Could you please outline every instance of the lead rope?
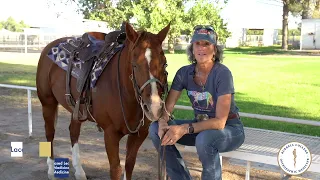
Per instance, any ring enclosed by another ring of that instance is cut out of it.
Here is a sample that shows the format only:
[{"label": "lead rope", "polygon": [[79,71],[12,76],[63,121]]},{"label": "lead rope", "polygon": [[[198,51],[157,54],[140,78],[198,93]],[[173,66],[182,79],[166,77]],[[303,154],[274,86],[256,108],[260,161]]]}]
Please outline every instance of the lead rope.
[{"label": "lead rope", "polygon": [[[163,138],[167,131],[165,131],[165,132],[162,136],[160,140],[159,146],[158,159],[158,179],[161,180],[166,180],[166,169],[165,152],[166,146],[161,146],[161,141],[162,143]],[[161,148],[163,148],[162,155],[161,157]]]}]

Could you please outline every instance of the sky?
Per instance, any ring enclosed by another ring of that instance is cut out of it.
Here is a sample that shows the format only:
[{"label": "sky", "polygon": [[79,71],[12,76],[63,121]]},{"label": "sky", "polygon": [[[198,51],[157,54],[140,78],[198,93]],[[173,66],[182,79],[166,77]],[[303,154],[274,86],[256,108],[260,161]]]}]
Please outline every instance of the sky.
[{"label": "sky", "polygon": [[[229,0],[228,5],[223,10],[221,16],[229,23],[229,27],[256,28],[264,27],[281,29],[282,25],[282,4],[276,2],[282,0]],[[56,11],[63,12],[62,17],[79,22],[83,17],[76,12],[76,6],[60,4],[54,7],[48,8],[48,0],[0,0],[0,20],[4,20],[11,16],[17,21],[23,20],[27,24],[34,26],[49,26],[56,23],[57,19]],[[299,18],[294,18],[290,16],[289,19],[289,28],[296,28],[296,22],[300,22]]]}]

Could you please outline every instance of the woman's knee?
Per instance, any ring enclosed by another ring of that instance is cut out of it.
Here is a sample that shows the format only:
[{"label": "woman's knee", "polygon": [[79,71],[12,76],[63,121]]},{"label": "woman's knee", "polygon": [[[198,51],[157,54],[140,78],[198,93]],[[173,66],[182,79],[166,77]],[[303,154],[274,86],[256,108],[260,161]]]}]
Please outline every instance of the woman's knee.
[{"label": "woman's knee", "polygon": [[196,145],[198,153],[204,153],[208,155],[212,155],[218,152],[226,152],[234,150],[240,147],[242,144],[244,140],[244,134],[242,133],[235,133],[231,135],[227,135],[218,130],[207,130],[209,131],[204,131],[200,133],[199,134],[196,138]]},{"label": "woman's knee", "polygon": [[196,138],[195,147],[196,145],[197,153],[200,155],[198,156],[207,155],[212,155],[218,152],[217,148],[214,146],[213,139],[212,134],[210,135],[204,131],[200,133],[199,133]]}]

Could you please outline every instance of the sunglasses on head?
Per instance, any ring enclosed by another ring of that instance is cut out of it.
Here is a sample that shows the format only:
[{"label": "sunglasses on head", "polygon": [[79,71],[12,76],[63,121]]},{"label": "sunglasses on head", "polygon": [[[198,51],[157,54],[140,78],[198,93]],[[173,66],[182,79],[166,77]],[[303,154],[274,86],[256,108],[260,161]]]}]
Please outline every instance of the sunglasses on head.
[{"label": "sunglasses on head", "polygon": [[194,30],[204,29],[214,31],[214,28],[212,26],[208,25],[196,25],[194,28]]}]

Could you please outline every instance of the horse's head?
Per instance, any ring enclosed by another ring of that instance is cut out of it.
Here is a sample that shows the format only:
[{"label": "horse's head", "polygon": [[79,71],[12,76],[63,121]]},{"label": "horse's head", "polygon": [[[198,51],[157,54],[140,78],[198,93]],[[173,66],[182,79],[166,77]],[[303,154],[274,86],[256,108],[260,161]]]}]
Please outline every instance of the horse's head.
[{"label": "horse's head", "polygon": [[126,23],[126,44],[129,44],[130,55],[129,55],[132,67],[132,81],[135,89],[136,97],[148,119],[152,121],[158,120],[161,115],[163,111],[164,105],[163,95],[167,94],[167,74],[166,70],[167,62],[162,48],[162,44],[170,28],[170,24],[161,30],[158,34],[154,34],[146,31],[136,32],[130,24]]}]

